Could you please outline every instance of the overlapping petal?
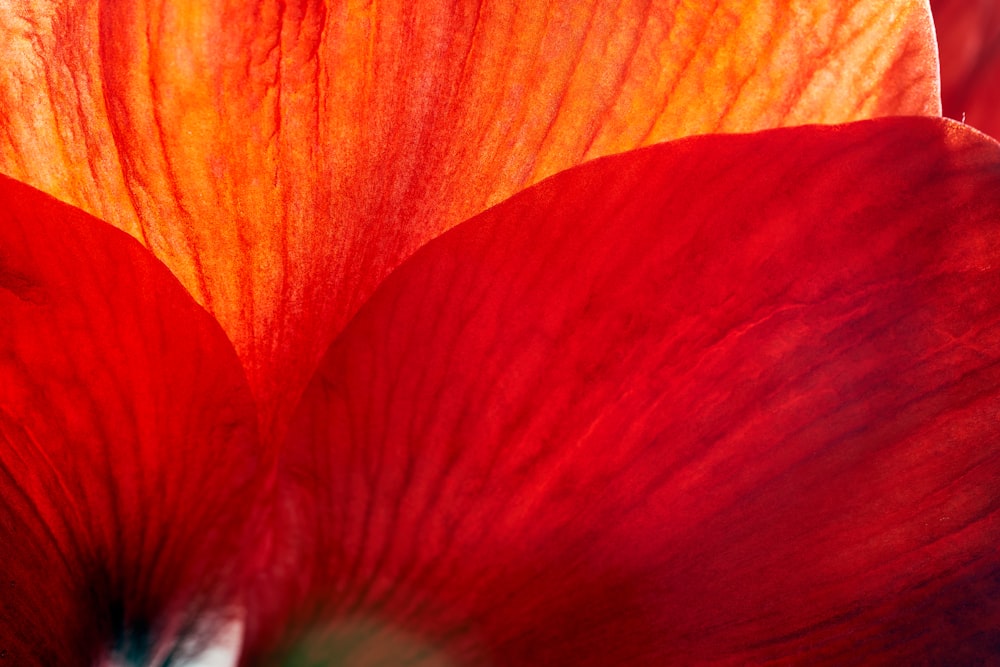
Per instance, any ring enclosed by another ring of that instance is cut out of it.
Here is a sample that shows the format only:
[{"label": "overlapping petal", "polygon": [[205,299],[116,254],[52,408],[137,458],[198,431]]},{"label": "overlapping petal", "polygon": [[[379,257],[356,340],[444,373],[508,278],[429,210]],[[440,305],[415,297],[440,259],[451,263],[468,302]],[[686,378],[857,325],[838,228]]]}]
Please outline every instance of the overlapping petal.
[{"label": "overlapping petal", "polygon": [[0,186],[0,591],[0,662],[18,665],[91,665],[101,653],[116,652],[122,662],[163,659],[169,651],[196,648],[191,642],[228,614],[242,585],[243,566],[253,557],[240,555],[263,476],[254,405],[241,366],[224,333],[160,262],[131,238],[100,221],[17,182],[2,177]]},{"label": "overlapping petal", "polygon": [[749,130],[811,122],[841,122],[878,115],[939,112],[933,38],[926,3],[913,0],[683,2],[679,0],[628,0],[624,2],[326,2],[315,0],[251,2],[30,0],[0,8],[0,45],[7,62],[0,79],[0,170],[109,221],[142,240],[222,323],[246,366],[269,433],[291,407],[328,343],[387,273],[427,239],[536,181],[587,159],[690,134]]},{"label": "overlapping petal", "polygon": [[994,137],[1000,137],[1000,4],[995,0],[931,0],[940,52],[943,111],[947,116],[962,120]]},{"label": "overlapping petal", "polygon": [[[285,655],[354,659],[389,654],[388,664],[583,665],[746,664],[778,660],[808,664],[975,664],[1000,648],[1000,441],[1000,146],[954,122],[890,118],[840,127],[805,127],[749,135],[696,137],[594,162],[547,180],[435,240],[391,275],[327,354],[293,425],[284,483],[300,495],[282,528],[307,554],[289,583],[308,593],[285,609],[282,620],[301,624],[283,636]],[[273,640],[259,619],[251,632],[256,652]]]}]

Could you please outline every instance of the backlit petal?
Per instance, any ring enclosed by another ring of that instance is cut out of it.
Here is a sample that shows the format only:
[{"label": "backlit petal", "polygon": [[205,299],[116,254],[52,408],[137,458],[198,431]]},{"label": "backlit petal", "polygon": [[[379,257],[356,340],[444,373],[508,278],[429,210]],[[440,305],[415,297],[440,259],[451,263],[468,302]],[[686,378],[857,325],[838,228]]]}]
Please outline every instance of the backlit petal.
[{"label": "backlit petal", "polygon": [[329,342],[388,272],[428,239],[530,184],[584,160],[686,135],[898,114],[936,114],[939,109],[933,37],[926,3],[915,0],[681,2],[677,0],[501,2],[324,2],[313,0],[251,2],[30,0],[0,8],[0,46],[6,61],[0,81],[0,170],[92,212],[140,238],[217,317],[237,348],[268,424],[291,407]]},{"label": "backlit petal", "polygon": [[940,51],[943,112],[950,117],[964,120],[969,124],[995,137],[1000,137],[1000,2],[996,0],[931,0]]},{"label": "backlit petal", "polygon": [[[298,503],[280,528],[307,548],[290,582],[319,607],[295,601],[283,615],[302,624],[283,638],[297,654],[396,650],[415,664],[574,665],[752,664],[778,658],[805,664],[973,664],[1000,648],[1000,443],[1000,145],[953,122],[913,118],[688,139],[594,162],[549,179],[435,240],[391,275],[327,354],[293,425],[285,475]],[[277,624],[257,621],[250,635],[258,648]]]},{"label": "backlit petal", "polygon": [[106,224],[26,186],[0,176],[0,636],[0,663],[16,665],[93,665],[100,654],[116,651],[121,664],[139,664],[177,648],[176,640],[188,634],[187,646],[225,620],[241,583],[239,555],[261,476],[254,406],[239,361],[219,325],[193,301],[166,268],[133,239]]}]

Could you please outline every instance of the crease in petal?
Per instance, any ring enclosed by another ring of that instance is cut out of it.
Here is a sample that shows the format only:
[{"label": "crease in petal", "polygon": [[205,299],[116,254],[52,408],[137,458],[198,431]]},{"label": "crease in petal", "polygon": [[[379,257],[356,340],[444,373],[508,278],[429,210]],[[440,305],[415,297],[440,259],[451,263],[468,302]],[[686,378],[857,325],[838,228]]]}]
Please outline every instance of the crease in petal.
[{"label": "crease in petal", "polygon": [[0,177],[0,532],[0,655],[16,664],[98,664],[102,660],[157,664],[198,649],[236,609],[246,576],[242,554],[253,534],[252,517],[268,466],[258,444],[255,406],[241,366],[221,327],[189,295],[165,267],[133,239],[101,221],[14,180]]},{"label": "crease in petal", "polygon": [[[272,664],[287,654],[323,656],[358,622],[381,629],[374,637],[410,636],[429,655],[469,665],[752,664],[787,660],[811,664],[977,662],[997,652],[1000,590],[1000,454],[994,429],[1000,405],[1000,144],[944,119],[907,118],[683,140],[589,163],[545,181],[430,242],[388,278],[327,353],[294,420],[281,474],[289,510],[275,533],[302,548],[297,565],[280,587],[291,599],[260,599],[249,614],[247,664]],[[374,638],[357,650],[384,646]]]},{"label": "crease in petal", "polygon": [[928,8],[916,0],[828,2],[629,0],[625,2],[329,2],[305,0],[244,3],[31,0],[0,7],[0,47],[10,60],[0,80],[0,170],[97,215],[142,240],[219,320],[237,349],[261,409],[265,437],[274,441],[327,345],[388,273],[425,241],[533,183],[586,160],[692,134],[749,131],[784,125],[843,122],[881,115],[939,113],[935,52]]}]

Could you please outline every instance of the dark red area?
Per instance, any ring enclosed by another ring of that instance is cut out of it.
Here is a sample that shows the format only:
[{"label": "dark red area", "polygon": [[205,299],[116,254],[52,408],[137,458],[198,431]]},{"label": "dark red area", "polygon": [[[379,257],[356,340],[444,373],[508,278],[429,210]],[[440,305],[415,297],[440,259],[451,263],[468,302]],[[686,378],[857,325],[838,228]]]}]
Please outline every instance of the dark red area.
[{"label": "dark red area", "polygon": [[931,4],[939,47],[943,111],[946,116],[961,120],[995,138],[1000,138],[1000,2],[996,0],[932,0]]}]

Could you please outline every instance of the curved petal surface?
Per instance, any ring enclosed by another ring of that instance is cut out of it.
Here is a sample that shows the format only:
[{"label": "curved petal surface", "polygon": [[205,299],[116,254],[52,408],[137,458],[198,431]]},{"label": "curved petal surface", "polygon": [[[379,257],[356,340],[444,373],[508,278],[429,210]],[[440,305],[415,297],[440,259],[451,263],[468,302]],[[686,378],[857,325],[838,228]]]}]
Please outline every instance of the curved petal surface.
[{"label": "curved petal surface", "polygon": [[994,137],[1000,137],[1000,3],[995,0],[931,0],[940,53],[943,112],[950,117],[961,120]]},{"label": "curved petal surface", "polygon": [[254,405],[239,362],[218,323],[195,303],[166,268],[133,239],[106,224],[22,184],[0,177],[0,575],[0,657],[19,665],[89,665],[113,653],[120,664],[161,664],[171,651],[198,650],[197,641],[224,617],[242,585],[240,570],[228,563],[242,546],[261,477]]},{"label": "curved petal surface", "polygon": [[933,38],[928,9],[917,0],[682,2],[678,0],[498,2],[326,2],[314,0],[252,2],[34,1],[9,4],[0,13],[0,45],[10,61],[0,79],[0,170],[93,213],[141,239],[219,320],[237,348],[268,423],[293,404],[334,335],[393,267],[431,237],[532,183],[590,158],[692,134],[818,122],[840,122],[880,115],[939,113]]},{"label": "curved petal surface", "polygon": [[[433,241],[390,276],[331,348],[294,421],[284,476],[299,502],[283,529],[312,540],[292,583],[307,592],[284,612],[300,629],[283,637],[285,651],[367,658],[364,652],[393,645],[416,664],[575,665],[754,664],[778,659],[806,664],[912,664],[944,658],[970,664],[998,649],[1000,612],[1000,447],[995,434],[1000,392],[1000,146],[954,122],[912,118],[689,139],[600,160],[551,178]],[[260,620],[250,633],[256,646],[275,645]]]}]

